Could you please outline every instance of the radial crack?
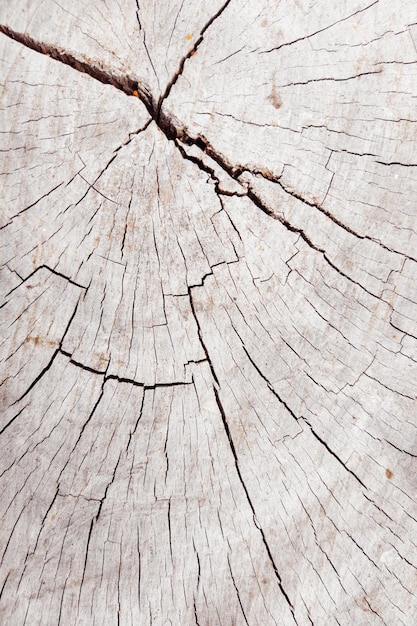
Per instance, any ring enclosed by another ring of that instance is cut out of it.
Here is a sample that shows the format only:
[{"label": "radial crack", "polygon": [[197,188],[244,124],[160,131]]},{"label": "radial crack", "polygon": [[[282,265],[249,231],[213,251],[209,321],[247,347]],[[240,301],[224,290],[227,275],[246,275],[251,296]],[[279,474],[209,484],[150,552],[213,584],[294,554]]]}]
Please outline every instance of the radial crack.
[{"label": "radial crack", "polygon": [[301,41],[310,39],[315,36],[328,30],[341,23],[346,21],[359,14],[367,10],[378,3],[380,0],[374,0],[372,3],[361,9],[341,19],[314,32],[310,34],[279,45],[275,47],[268,50],[263,51],[260,53],[266,54],[280,49],[287,46],[293,45]]},{"label": "radial crack", "polygon": [[198,48],[202,42],[205,34],[208,29],[213,23],[224,11],[232,0],[227,0],[221,7],[210,19],[201,30],[199,36],[193,46],[181,60],[178,69],[169,83],[166,88],[158,103],[158,118],[163,103],[168,97],[172,89],[183,72],[185,64],[197,51]]},{"label": "radial crack", "polygon": [[257,519],[256,512],[240,470],[237,453],[227,420],[226,414],[220,399],[219,393],[215,386],[213,386],[214,395],[218,407],[233,456],[238,477],[246,496],[247,500],[252,512],[255,525],[261,535],[264,546],[278,582],[278,586],[286,601],[291,611],[294,621],[296,622],[294,614],[294,607],[288,595],[283,586],[281,577],[279,573],[266,538],[264,532]]},{"label": "radial crack", "polygon": [[111,85],[116,88],[131,96],[135,95],[139,97],[153,118],[156,107],[148,86],[134,77],[116,72],[106,69],[98,63],[94,64],[63,49],[35,39],[28,34],[18,32],[5,25],[0,24],[0,32],[17,42],[35,51],[48,56],[64,64],[69,66],[82,73],[84,73],[104,84]]}]

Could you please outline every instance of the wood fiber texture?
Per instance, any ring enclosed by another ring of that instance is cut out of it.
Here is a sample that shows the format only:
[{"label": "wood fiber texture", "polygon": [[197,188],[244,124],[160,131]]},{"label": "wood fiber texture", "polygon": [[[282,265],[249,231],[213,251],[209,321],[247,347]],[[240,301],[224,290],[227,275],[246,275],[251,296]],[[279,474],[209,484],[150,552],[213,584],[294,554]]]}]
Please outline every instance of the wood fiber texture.
[{"label": "wood fiber texture", "polygon": [[0,622],[6,626],[160,626],[413,626],[417,621],[417,7],[415,0],[229,0],[225,1],[157,0],[3,0],[0,5],[0,293],[1,297],[0,536]]}]

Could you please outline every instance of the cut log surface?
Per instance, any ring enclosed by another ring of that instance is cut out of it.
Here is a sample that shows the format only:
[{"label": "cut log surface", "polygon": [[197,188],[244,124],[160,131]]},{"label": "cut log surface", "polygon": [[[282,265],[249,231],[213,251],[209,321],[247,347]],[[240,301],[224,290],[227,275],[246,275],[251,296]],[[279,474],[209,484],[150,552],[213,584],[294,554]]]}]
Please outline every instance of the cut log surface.
[{"label": "cut log surface", "polygon": [[104,625],[289,626],[356,625],[415,626],[417,619],[417,10],[415,0],[302,0],[152,1],[2,0],[0,7],[1,358],[0,475],[0,622],[6,626]]}]

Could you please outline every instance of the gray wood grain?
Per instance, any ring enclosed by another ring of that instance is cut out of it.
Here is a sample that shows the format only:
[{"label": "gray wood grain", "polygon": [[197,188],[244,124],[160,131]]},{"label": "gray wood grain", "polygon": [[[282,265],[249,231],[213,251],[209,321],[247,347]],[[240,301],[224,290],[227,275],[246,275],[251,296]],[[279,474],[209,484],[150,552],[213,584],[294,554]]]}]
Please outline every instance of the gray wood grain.
[{"label": "gray wood grain", "polygon": [[0,190],[1,398],[0,443],[0,623],[7,625],[299,625],[413,625],[416,621],[417,231],[416,118],[417,9],[414,3],[383,0],[329,3],[232,0],[198,5],[191,2],[6,2],[0,6]]}]

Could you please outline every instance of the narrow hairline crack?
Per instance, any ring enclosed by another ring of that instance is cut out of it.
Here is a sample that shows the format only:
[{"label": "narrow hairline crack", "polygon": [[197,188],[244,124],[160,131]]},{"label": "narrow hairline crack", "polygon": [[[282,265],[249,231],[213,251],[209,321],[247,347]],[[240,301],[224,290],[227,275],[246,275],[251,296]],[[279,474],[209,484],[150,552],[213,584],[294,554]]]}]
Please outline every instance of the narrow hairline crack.
[{"label": "narrow hairline crack", "polygon": [[267,54],[279,50],[284,47],[290,46],[305,40],[308,40],[315,36],[332,28],[337,25],[346,21],[367,10],[377,4],[380,0],[373,0],[372,3],[339,20],[322,28],[317,30],[314,32],[304,36],[302,36],[288,42],[283,43],[277,46],[267,50],[264,50],[260,53]]}]

